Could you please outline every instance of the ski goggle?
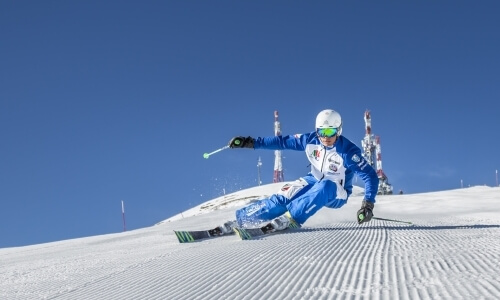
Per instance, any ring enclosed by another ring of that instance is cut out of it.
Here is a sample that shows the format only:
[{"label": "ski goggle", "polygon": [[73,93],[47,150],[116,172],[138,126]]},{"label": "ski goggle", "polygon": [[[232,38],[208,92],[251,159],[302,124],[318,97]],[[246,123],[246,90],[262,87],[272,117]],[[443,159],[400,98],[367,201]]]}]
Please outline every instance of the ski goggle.
[{"label": "ski goggle", "polygon": [[324,137],[329,138],[333,137],[337,134],[338,130],[337,128],[318,128],[317,131],[318,136],[320,137]]}]

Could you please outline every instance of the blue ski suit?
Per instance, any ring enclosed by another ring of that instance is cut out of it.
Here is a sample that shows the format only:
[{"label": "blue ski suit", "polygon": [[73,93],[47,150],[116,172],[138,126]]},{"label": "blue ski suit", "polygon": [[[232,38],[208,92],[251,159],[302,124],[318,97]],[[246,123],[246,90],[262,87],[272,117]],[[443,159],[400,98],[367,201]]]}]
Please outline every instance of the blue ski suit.
[{"label": "blue ski suit", "polygon": [[305,151],[311,166],[311,171],[305,176],[293,182],[283,185],[279,192],[269,197],[250,204],[236,211],[236,218],[239,226],[258,225],[265,221],[272,220],[288,211],[294,220],[302,224],[322,207],[339,208],[343,206],[352,192],[352,181],[355,173],[364,181],[365,189],[364,199],[369,202],[375,203],[375,197],[377,193],[379,180],[374,168],[363,158],[360,148],[343,136],[338,136],[333,147],[327,147],[322,144],[314,131],[309,133],[284,136],[261,137],[254,139],[254,149],[287,150]]}]

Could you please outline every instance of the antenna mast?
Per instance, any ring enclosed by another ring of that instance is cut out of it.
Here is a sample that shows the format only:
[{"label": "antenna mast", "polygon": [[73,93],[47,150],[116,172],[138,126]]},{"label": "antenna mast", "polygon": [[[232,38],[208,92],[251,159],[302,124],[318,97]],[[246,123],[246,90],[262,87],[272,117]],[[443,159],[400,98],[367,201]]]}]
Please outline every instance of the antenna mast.
[{"label": "antenna mast", "polygon": [[[273,183],[279,182],[283,182],[284,180],[283,172],[282,168],[281,151],[282,150],[275,150],[275,157]],[[278,120],[278,111],[274,111],[275,122],[274,123],[275,136],[281,136],[281,132],[280,123]]]},{"label": "antenna mast", "polygon": [[380,142],[380,137],[378,136],[374,137],[371,130],[371,118],[370,111],[366,110],[364,115],[365,125],[365,138],[361,141],[363,150],[363,155],[370,165],[376,170],[379,181],[378,191],[377,194],[393,194],[393,189],[392,185],[388,182],[388,178],[383,171],[382,166],[382,160]]},{"label": "antenna mast", "polygon": [[257,165],[258,171],[258,185],[260,186],[262,184],[261,177],[261,168],[262,164],[261,157],[259,156]]}]

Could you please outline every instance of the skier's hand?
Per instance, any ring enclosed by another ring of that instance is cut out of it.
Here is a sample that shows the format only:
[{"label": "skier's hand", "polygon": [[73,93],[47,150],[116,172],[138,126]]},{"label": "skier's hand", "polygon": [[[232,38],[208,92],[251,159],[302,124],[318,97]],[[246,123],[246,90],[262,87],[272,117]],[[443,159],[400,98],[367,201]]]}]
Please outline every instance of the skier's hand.
[{"label": "skier's hand", "polygon": [[370,202],[366,201],[368,200],[363,200],[361,208],[357,213],[357,218],[358,224],[365,223],[363,222],[368,222],[372,219],[373,215],[373,213],[374,203]]},{"label": "skier's hand", "polygon": [[228,144],[230,148],[254,148],[254,140],[252,137],[248,136],[248,137],[239,136],[231,139]]}]

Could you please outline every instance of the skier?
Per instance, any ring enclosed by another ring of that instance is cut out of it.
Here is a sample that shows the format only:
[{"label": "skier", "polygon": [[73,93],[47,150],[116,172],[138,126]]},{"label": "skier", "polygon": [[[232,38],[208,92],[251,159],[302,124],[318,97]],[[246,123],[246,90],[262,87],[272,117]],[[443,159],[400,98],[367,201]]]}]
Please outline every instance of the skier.
[{"label": "skier", "polygon": [[308,133],[284,136],[260,137],[256,138],[239,136],[232,138],[229,142],[229,148],[239,148],[304,151],[311,165],[311,171],[306,175],[291,183],[284,184],[279,192],[269,197],[250,204],[236,211],[236,221],[230,221],[221,225],[221,231],[226,232],[232,232],[234,226],[250,228],[260,226],[263,222],[270,221],[274,230],[281,230],[290,227],[299,227],[310,217],[324,206],[335,209],[342,207],[347,201],[352,192],[352,181],[355,173],[364,181],[365,189],[364,199],[356,217],[359,224],[370,221],[373,216],[373,211],[379,180],[373,167],[362,157],[360,148],[342,135],[342,120],[339,113],[331,109],[327,109],[320,112],[316,118],[315,131]]}]

